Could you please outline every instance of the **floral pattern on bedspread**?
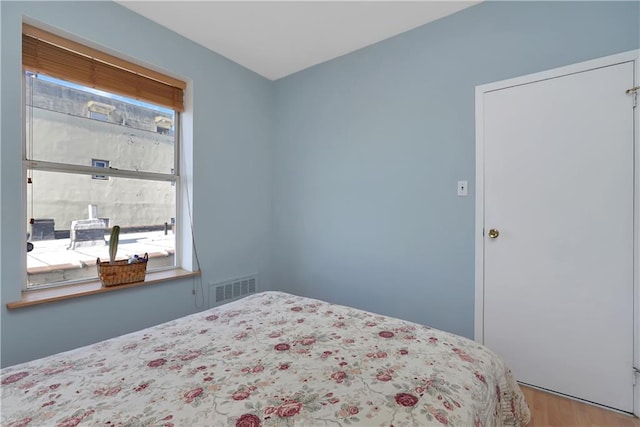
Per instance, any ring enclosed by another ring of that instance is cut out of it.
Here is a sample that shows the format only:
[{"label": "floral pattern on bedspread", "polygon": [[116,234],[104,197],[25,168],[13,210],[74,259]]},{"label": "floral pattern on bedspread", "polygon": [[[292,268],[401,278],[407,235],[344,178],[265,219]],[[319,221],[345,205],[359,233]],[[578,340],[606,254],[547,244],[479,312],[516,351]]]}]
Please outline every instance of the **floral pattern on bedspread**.
[{"label": "floral pattern on bedspread", "polygon": [[520,426],[529,423],[529,409],[511,373],[494,353],[471,340],[424,326],[355,309],[278,292],[265,292],[216,308],[137,332],[64,353],[7,368],[1,371],[1,426],[62,426],[91,425],[114,426],[338,426],[355,425],[378,426]]}]

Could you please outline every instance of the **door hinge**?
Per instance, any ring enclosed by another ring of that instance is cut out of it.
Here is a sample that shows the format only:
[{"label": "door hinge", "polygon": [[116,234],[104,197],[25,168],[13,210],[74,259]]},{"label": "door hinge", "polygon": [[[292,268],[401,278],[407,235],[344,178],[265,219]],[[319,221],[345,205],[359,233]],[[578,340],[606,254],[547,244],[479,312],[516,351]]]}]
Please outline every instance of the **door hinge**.
[{"label": "door hinge", "polygon": [[633,385],[635,386],[637,382],[638,376],[640,376],[640,368],[633,367]]}]

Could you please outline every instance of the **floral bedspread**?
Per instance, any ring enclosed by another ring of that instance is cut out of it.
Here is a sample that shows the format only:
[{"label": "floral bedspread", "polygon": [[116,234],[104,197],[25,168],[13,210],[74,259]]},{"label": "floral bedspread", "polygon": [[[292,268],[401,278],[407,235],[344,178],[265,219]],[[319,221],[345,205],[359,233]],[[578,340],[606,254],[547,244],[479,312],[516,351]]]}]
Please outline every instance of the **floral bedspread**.
[{"label": "floral bedspread", "polygon": [[351,308],[277,292],[265,292],[219,307],[140,331],[60,354],[7,368],[1,371],[1,426],[70,426],[82,425],[119,426],[337,426],[354,425],[377,426],[520,426],[529,423],[530,413],[522,394],[511,373],[500,358],[486,348],[468,339],[424,326]]}]

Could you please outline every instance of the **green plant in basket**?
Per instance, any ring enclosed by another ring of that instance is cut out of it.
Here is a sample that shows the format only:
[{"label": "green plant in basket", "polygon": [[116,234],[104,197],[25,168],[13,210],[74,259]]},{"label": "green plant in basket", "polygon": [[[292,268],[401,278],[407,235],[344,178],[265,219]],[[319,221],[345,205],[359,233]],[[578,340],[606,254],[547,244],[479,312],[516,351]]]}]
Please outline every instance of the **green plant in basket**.
[{"label": "green plant in basket", "polygon": [[111,231],[110,239],[109,244],[109,248],[110,264],[114,264],[118,248],[120,230],[120,226],[114,225]]},{"label": "green plant in basket", "polygon": [[98,272],[98,276],[103,285],[107,287],[144,281],[149,257],[147,252],[142,258],[135,255],[128,260],[124,260],[116,261],[116,257],[118,248],[119,241],[120,227],[116,225],[112,227],[109,244],[109,261],[101,262],[99,257],[96,263]]}]

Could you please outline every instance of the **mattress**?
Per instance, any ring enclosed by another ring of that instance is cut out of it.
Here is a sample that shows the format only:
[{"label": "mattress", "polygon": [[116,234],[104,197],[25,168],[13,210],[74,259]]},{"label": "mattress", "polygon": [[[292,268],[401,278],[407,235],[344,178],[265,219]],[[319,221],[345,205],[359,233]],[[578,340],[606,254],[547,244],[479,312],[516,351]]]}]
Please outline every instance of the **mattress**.
[{"label": "mattress", "polygon": [[466,338],[421,325],[348,307],[279,292],[264,292],[218,307],[146,329],[66,352],[3,369],[0,377],[2,426],[231,426],[246,427],[269,426],[488,426],[523,426],[530,421],[530,412],[514,377],[501,358],[487,348]]}]

